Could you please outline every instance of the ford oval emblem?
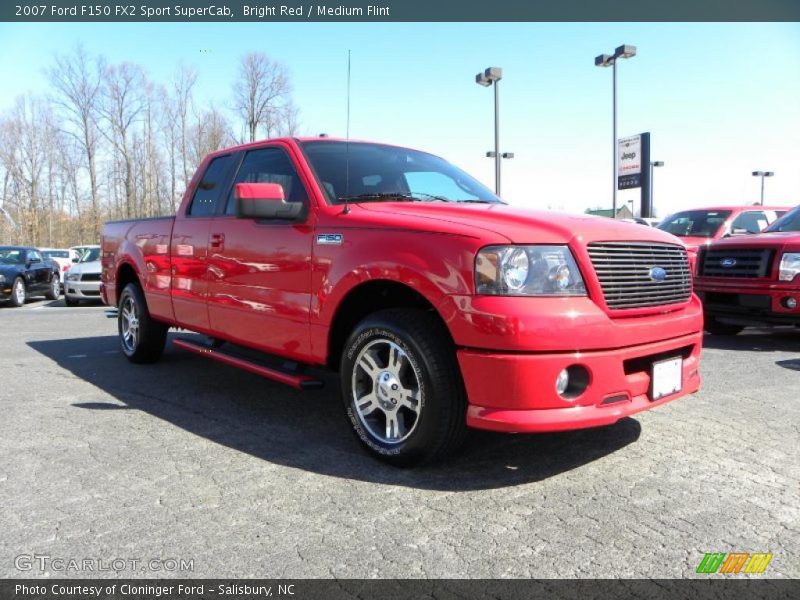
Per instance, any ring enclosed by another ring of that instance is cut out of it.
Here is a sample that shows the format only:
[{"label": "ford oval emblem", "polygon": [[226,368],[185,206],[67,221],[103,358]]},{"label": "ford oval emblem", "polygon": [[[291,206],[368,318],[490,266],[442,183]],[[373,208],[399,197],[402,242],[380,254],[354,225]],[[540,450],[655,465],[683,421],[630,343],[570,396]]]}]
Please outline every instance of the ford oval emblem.
[{"label": "ford oval emblem", "polygon": [[724,258],[720,260],[721,267],[728,268],[735,266],[737,264],[737,260],[734,258],[729,258]]},{"label": "ford oval emblem", "polygon": [[665,281],[667,277],[667,273],[665,269],[656,266],[651,268],[649,272],[649,276],[651,280],[657,283],[660,283]]}]

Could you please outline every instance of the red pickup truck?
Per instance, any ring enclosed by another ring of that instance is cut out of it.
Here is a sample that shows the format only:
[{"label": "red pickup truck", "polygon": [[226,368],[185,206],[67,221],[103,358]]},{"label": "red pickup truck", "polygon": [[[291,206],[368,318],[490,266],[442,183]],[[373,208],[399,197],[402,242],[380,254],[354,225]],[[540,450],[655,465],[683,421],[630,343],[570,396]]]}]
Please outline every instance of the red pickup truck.
[{"label": "red pickup truck", "polygon": [[714,334],[735,335],[748,325],[779,324],[800,326],[800,206],[774,223],[761,234],[724,239],[701,249],[698,258],[698,275],[696,281],[696,289],[704,304],[706,330]]},{"label": "red pickup truck", "polygon": [[326,367],[339,372],[346,415],[360,442],[375,455],[400,466],[433,459],[457,447],[469,427],[511,432],[541,432],[600,426],[698,390],[703,308],[694,294],[686,249],[669,233],[595,217],[561,215],[510,208],[478,181],[437,156],[391,145],[320,138],[286,138],[218,151],[202,161],[175,217],[107,223],[103,234],[102,298],[117,309],[122,352],[133,362],[155,362],[163,351],[169,326],[200,333],[175,339],[175,346],[302,388],[321,385],[305,367]]}]

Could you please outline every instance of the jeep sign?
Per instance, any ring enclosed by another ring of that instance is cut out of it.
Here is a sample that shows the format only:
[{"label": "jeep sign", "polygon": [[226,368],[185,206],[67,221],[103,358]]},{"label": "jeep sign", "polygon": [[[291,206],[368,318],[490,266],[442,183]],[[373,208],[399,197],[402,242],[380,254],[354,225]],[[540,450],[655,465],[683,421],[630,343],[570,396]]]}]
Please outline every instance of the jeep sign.
[{"label": "jeep sign", "polygon": [[618,189],[625,189],[641,187],[642,159],[641,135],[635,135],[624,138],[618,139],[618,170],[617,174],[618,182]]}]

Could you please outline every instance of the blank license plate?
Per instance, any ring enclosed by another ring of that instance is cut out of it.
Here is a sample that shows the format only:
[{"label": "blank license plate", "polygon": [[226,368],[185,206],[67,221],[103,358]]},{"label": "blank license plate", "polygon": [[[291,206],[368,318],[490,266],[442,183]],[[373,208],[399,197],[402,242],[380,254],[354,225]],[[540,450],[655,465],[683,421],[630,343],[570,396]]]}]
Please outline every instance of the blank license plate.
[{"label": "blank license plate", "polygon": [[651,378],[651,399],[656,400],[680,391],[682,387],[682,357],[663,360],[653,363]]}]

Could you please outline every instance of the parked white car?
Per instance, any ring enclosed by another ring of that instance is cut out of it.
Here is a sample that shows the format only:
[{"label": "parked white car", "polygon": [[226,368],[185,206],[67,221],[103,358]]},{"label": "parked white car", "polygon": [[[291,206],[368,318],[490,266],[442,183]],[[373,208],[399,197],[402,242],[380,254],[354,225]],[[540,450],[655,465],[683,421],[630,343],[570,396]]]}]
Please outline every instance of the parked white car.
[{"label": "parked white car", "polygon": [[78,253],[71,249],[43,248],[38,248],[43,257],[53,259],[59,266],[59,276],[62,292],[64,288],[65,276],[66,273],[78,259]]},{"label": "parked white car", "polygon": [[66,272],[64,295],[66,306],[74,306],[83,301],[100,301],[100,281],[101,275],[100,246],[86,248],[78,261]]}]

